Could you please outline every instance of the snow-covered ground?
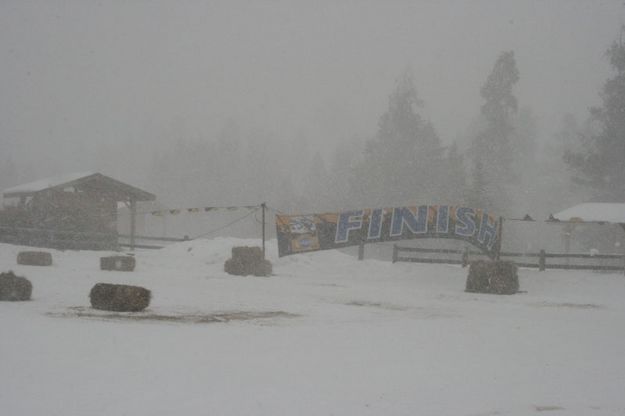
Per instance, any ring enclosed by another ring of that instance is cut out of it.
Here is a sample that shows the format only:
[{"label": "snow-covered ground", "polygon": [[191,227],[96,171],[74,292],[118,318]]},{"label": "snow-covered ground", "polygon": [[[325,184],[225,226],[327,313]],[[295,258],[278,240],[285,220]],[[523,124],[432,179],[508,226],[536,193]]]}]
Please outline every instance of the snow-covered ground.
[{"label": "snow-covered ground", "polygon": [[[54,264],[50,267],[18,266],[15,260],[19,247],[0,244],[2,270],[11,270],[30,279],[34,286],[32,302],[0,302],[0,414],[5,415],[393,415],[621,415],[625,414],[625,276],[587,272],[519,270],[522,293],[510,297],[463,293],[467,270],[453,266],[362,261],[333,250],[277,259],[275,241],[269,244],[268,256],[275,268],[273,277],[237,277],[224,274],[223,265],[233,245],[259,245],[255,240],[214,239],[185,242],[156,251],[136,251],[137,267],[133,273],[99,271],[100,252],[52,251]],[[138,314],[146,320],[115,318],[89,308],[88,292],[96,282],[128,283],[148,287],[154,295],[148,311]]]}]

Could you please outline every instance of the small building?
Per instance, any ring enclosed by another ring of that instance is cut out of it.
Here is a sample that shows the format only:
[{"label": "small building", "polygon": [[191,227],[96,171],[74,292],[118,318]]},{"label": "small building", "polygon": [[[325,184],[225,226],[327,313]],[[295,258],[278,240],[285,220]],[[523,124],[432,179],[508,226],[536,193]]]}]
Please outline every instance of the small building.
[{"label": "small building", "polygon": [[[0,218],[0,241],[18,244],[66,249],[116,249],[118,245],[117,220],[118,203],[126,204],[130,210],[131,217],[129,234],[134,237],[135,231],[136,205],[138,201],[152,201],[156,199],[155,195],[99,173],[88,172],[69,174],[40,180],[6,189],[3,193],[5,207]],[[13,203],[6,206],[12,199]]]},{"label": "small building", "polygon": [[561,224],[565,249],[567,253],[571,250],[571,244],[576,242],[604,253],[621,252],[625,243],[623,231],[625,230],[625,203],[613,203],[594,202],[579,204],[552,215],[549,222]]}]

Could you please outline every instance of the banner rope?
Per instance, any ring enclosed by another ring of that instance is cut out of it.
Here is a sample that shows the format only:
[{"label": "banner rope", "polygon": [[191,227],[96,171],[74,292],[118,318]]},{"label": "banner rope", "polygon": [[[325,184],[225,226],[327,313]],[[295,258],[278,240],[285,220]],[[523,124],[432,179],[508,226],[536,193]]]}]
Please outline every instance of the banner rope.
[{"label": "banner rope", "polygon": [[224,229],[249,217],[258,211],[259,207],[256,207],[256,209],[237,219],[236,219],[225,225],[204,233],[198,235],[191,239],[197,239],[211,234]]},{"label": "banner rope", "polygon": [[275,208],[266,205],[266,208],[269,210],[281,215],[288,215],[288,214]]},{"label": "banner rope", "polygon": [[198,213],[215,211],[219,210],[232,211],[243,209],[255,210],[261,207],[258,205],[254,205],[250,206],[213,206],[203,207],[181,208],[167,209],[147,211],[137,212],[137,214],[150,214],[156,216],[173,215],[177,215],[184,212],[191,213]]}]

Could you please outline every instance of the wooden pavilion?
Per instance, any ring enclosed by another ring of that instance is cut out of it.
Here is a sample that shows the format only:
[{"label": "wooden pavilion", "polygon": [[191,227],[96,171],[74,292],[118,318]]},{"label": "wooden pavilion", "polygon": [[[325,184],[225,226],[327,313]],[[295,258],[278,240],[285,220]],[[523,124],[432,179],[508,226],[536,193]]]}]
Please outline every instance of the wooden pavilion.
[{"label": "wooden pavilion", "polygon": [[58,248],[85,249],[116,249],[118,244],[117,223],[117,211],[118,203],[124,203],[129,207],[131,214],[130,226],[131,246],[134,246],[136,215],[136,205],[138,201],[152,201],[156,199],[155,195],[99,173],[86,172],[69,174],[40,180],[6,189],[3,193],[4,201],[12,199],[16,201],[12,207],[7,208],[0,229],[0,240],[20,244]]}]

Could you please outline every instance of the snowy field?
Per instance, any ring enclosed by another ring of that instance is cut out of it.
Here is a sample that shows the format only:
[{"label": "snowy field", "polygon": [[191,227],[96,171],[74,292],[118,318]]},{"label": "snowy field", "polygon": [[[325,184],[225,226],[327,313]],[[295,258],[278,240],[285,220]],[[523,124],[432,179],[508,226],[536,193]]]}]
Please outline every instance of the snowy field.
[{"label": "snowy field", "polygon": [[[275,240],[268,247],[275,274],[270,277],[233,277],[222,272],[233,245],[258,245],[256,240],[215,239],[179,243],[157,251],[136,251],[137,267],[133,273],[99,271],[100,252],[53,251],[53,267],[16,266],[18,247],[0,244],[2,270],[11,270],[30,279],[34,286],[32,302],[0,302],[0,414],[5,415],[384,415],[625,415],[625,276],[590,272],[520,270],[521,293],[510,297],[463,293],[467,270],[454,266],[362,261],[334,250],[277,259]],[[133,319],[122,313],[117,316],[89,309],[88,292],[96,282],[137,284],[151,289],[153,296],[150,308]]]}]

